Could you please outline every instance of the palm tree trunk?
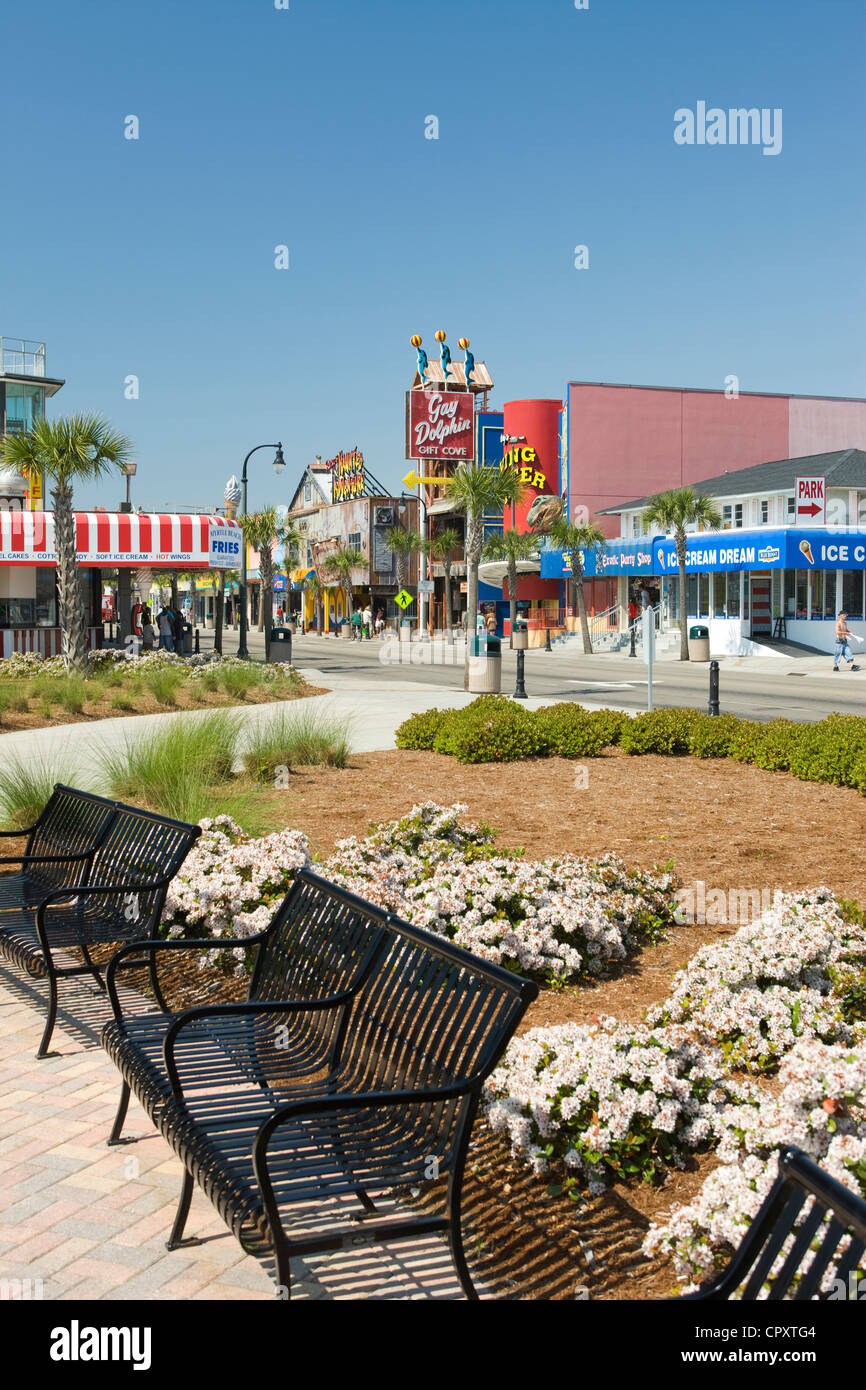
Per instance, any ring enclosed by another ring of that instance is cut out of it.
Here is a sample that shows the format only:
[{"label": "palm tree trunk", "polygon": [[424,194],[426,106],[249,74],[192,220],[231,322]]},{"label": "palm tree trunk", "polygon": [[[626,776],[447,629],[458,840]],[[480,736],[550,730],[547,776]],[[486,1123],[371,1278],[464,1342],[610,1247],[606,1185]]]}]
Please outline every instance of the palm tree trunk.
[{"label": "palm tree trunk", "polygon": [[444,584],[444,601],[445,623],[448,644],[453,645],[452,595],[451,590],[451,564],[449,560],[443,558]]},{"label": "palm tree trunk", "polygon": [[472,640],[475,636],[478,602],[478,574],[483,538],[481,517],[476,518],[473,513],[467,511],[466,520],[467,590],[467,628],[466,655],[464,671],[464,689],[468,691],[469,679],[469,662]]},{"label": "palm tree trunk", "polygon": [[269,646],[273,622],[273,561],[270,547],[265,547],[260,552],[260,615],[259,630],[264,632],[265,646],[265,659],[267,663]]},{"label": "palm tree trunk", "polygon": [[223,652],[223,635],[225,600],[225,570],[220,570],[219,579],[215,603],[214,651],[221,656]]},{"label": "palm tree trunk", "polygon": [[583,587],[583,574],[574,574],[572,580],[577,609],[579,614],[584,654],[592,654],[593,650],[587,617]]},{"label": "palm tree trunk", "polygon": [[170,573],[171,597],[171,606],[174,613],[180,612],[178,582],[178,572],[173,569]]},{"label": "palm tree trunk", "polygon": [[678,546],[680,616],[680,634],[681,638],[680,661],[689,661],[687,622],[686,603],[686,580],[685,553],[680,555]]},{"label": "palm tree trunk", "polygon": [[[517,596],[516,592],[517,584],[517,571],[516,562],[509,561],[508,570],[509,600],[509,611],[510,627],[512,639],[515,630],[517,611]],[[513,639],[510,644],[513,646]]]},{"label": "palm tree trunk", "polygon": [[79,573],[76,560],[76,542],[74,514],[72,510],[72,491],[70,487],[58,484],[51,492],[54,508],[58,590],[63,657],[67,670],[83,673],[87,666],[87,625],[83,599],[79,585]]}]

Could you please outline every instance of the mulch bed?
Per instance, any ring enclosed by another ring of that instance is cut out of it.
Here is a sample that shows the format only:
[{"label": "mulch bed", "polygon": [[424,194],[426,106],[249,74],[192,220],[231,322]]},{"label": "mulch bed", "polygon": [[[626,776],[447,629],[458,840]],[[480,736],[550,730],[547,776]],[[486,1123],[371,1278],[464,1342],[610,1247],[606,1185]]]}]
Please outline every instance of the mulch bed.
[{"label": "mulch bed", "polygon": [[[685,886],[702,879],[709,889],[802,889],[824,885],[839,896],[866,903],[866,867],[860,849],[866,838],[866,800],[853,790],[809,783],[733,762],[655,757],[630,758],[616,749],[588,761],[587,786],[579,785],[574,764],[559,759],[467,767],[433,753],[396,751],[353,755],[350,768],[304,768],[292,773],[288,790],[263,790],[272,821],[305,831],[315,853],[327,856],[338,839],[365,832],[369,824],[400,817],[419,801],[467,802],[469,816],[497,827],[501,845],[525,848],[530,859],[569,852],[593,858],[615,851],[627,864],[648,868],[670,862]],[[504,1140],[478,1124],[470,1157],[464,1200],[467,1253],[475,1273],[497,1297],[518,1300],[592,1298],[664,1298],[672,1292],[675,1278],[669,1260],[642,1258],[639,1246],[651,1221],[661,1219],[673,1203],[690,1200],[716,1162],[712,1155],[699,1158],[658,1186],[617,1184],[602,1196],[578,1204],[566,1196],[548,1195],[547,1185],[512,1160]],[[731,934],[735,925],[676,927],[665,941],[638,954],[615,979],[568,990],[543,990],[523,1026],[588,1020],[603,1013],[638,1022],[649,1005],[668,994],[673,976],[702,943]],[[174,966],[170,979],[174,1005],[242,996],[245,984]],[[425,1205],[437,1193],[433,1189],[410,1198]]]},{"label": "mulch bed", "polygon": [[51,727],[60,725],[90,723],[104,719],[131,718],[152,713],[173,713],[191,710],[220,709],[294,700],[327,693],[324,689],[307,685],[302,680],[297,687],[287,691],[277,692],[266,687],[252,688],[243,699],[221,692],[208,692],[196,685],[180,687],[172,704],[162,704],[147,690],[130,697],[134,702],[134,709],[115,708],[111,703],[112,696],[123,691],[123,686],[111,686],[105,698],[85,702],[80,713],[63,710],[59,705],[53,706],[50,719],[39,713],[36,700],[30,702],[31,706],[27,711],[0,710],[0,733]]}]

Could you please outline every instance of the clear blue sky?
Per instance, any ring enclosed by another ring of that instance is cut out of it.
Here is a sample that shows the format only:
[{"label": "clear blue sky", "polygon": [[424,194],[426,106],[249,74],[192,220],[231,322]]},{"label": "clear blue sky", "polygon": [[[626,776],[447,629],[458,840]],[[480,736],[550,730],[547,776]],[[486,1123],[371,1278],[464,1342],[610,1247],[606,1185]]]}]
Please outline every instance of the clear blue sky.
[{"label": "clear blue sky", "polygon": [[[289,465],[278,488],[265,452],[251,461],[251,504],[285,500],[304,462],[358,444],[377,476],[394,485],[403,474],[403,400],[415,363],[408,337],[445,328],[455,356],[462,333],[495,376],[494,402],[534,395],[561,397],[568,379],[718,387],[735,372],[743,389],[864,396],[864,9],[858,0],[728,0],[595,0],[582,12],[569,0],[481,0],[415,6],[410,0],[292,0],[287,12],[265,0],[149,0],[146,5],[50,0],[16,7],[3,26],[4,180],[0,333],[46,340],[49,374],[67,378],[51,412],[97,411],[132,438],[139,467],[133,498],[146,506],[212,506],[252,445],[281,437]],[[783,109],[783,149],[775,158],[755,147],[675,145],[674,110],[697,104]],[[117,505],[120,483],[77,494],[78,502]],[[291,269],[274,270],[274,246],[289,245]],[[123,139],[124,117],[140,117],[140,140]],[[577,243],[590,247],[590,269],[573,269]],[[140,377],[140,400],[123,399],[128,374]],[[423,138],[427,115],[440,119],[439,140]]]}]

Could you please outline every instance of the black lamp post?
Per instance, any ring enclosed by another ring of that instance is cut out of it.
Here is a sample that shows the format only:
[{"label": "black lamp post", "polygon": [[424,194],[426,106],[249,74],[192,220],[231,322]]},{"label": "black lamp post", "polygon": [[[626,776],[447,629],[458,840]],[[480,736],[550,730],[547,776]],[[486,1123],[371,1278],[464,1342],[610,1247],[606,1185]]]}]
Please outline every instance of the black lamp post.
[{"label": "black lamp post", "polygon": [[[239,590],[240,616],[238,657],[246,660],[249,656],[247,641],[248,626],[247,615],[247,548],[245,539],[241,541],[241,560]],[[275,445],[267,443],[256,447],[249,452],[244,461],[241,482],[242,487],[241,510],[241,518],[247,515],[247,469],[249,460],[258,449],[272,448],[276,450],[273,466],[276,474],[280,475],[285,467],[281,441]]]}]

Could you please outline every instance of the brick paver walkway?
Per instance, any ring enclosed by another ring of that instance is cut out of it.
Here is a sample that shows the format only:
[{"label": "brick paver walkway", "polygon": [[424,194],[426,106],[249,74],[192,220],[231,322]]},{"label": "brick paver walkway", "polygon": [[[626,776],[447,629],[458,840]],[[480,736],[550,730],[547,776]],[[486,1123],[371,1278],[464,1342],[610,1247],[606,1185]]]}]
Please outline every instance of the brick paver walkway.
[{"label": "brick paver walkway", "polygon": [[[135,1101],[131,1105],[124,1132],[136,1141],[109,1149],[106,1144],[119,1093],[119,1075],[97,1041],[110,1011],[93,984],[64,980],[52,1056],[39,1062],[35,1057],[44,1019],[44,985],[0,961],[0,1297],[14,1295],[14,1280],[30,1280],[31,1295],[51,1299],[134,1299],[274,1300],[271,1270],[243,1252],[207,1199],[197,1190],[186,1229],[203,1242],[171,1253],[165,1249],[182,1177],[182,1166]],[[423,1240],[294,1260],[292,1299],[452,1299],[462,1297],[445,1244],[432,1236]]]}]

